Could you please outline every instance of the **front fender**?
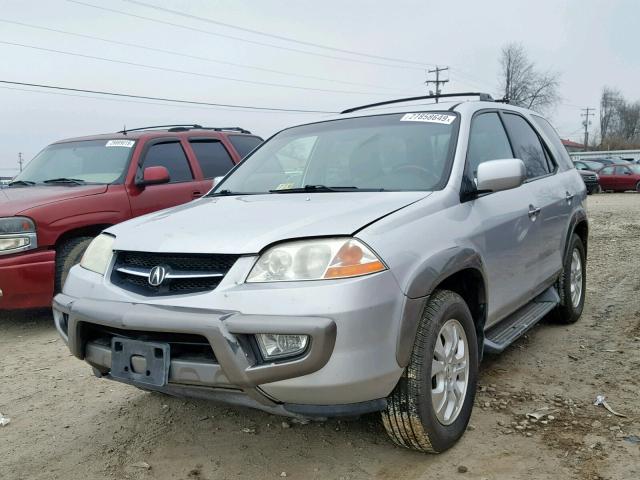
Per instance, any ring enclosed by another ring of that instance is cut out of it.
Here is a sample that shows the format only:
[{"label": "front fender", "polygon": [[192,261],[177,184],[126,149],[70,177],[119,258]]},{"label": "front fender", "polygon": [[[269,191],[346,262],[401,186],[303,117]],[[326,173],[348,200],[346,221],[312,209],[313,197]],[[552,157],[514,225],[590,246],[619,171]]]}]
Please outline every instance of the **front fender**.
[{"label": "front fender", "polygon": [[451,247],[427,258],[416,267],[408,278],[404,292],[406,296],[403,311],[403,315],[399,326],[396,351],[396,359],[401,367],[406,367],[409,361],[419,323],[422,313],[430,295],[440,283],[452,275],[466,269],[474,269],[482,275],[484,285],[487,285],[483,267],[483,263],[480,256],[475,250],[465,247]]}]

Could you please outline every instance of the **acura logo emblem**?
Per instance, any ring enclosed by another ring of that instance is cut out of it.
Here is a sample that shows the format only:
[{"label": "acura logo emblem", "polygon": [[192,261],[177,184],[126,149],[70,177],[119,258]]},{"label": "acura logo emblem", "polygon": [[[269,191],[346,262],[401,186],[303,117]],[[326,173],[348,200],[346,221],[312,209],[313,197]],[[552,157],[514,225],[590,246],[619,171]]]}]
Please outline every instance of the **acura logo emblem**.
[{"label": "acura logo emblem", "polygon": [[155,266],[150,272],[148,282],[151,286],[158,287],[163,283],[167,276],[168,272],[168,268],[164,266]]}]

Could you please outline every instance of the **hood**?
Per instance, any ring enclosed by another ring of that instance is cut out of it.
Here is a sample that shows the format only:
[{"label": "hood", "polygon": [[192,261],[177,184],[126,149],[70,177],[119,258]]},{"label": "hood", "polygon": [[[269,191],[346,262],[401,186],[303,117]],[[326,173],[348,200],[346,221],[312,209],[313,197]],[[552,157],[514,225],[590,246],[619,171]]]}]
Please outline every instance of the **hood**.
[{"label": "hood", "polygon": [[284,194],[250,195],[206,198],[184,205],[134,219],[106,230],[116,236],[115,250],[126,250],[177,253],[223,253],[246,254],[257,253],[268,245],[281,240],[309,237],[340,235],[351,235],[363,227],[397,210],[428,196],[431,192],[346,192],[341,193]]},{"label": "hood", "polygon": [[20,214],[37,207],[56,202],[93,195],[104,193],[107,189],[107,185],[88,185],[86,186],[45,186],[13,187],[0,189],[0,217],[12,216]]}]

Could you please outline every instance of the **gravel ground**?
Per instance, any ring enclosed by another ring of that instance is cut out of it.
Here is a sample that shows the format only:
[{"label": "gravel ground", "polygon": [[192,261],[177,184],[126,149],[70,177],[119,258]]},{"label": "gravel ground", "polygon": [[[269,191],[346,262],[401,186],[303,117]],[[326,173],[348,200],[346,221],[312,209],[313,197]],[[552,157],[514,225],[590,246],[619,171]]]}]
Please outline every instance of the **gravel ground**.
[{"label": "gravel ground", "polygon": [[[436,478],[511,479],[519,478],[640,479],[640,328],[640,194],[603,194],[588,198],[592,225],[589,248],[587,301],[583,317],[577,324],[567,327],[543,322],[499,357],[487,358],[481,368],[480,389],[469,430],[456,447],[442,455],[425,455],[394,447],[387,439],[376,414],[351,421],[333,421],[299,425],[262,412],[218,406],[205,402],[172,398],[92,377],[89,366],[71,356],[54,330],[48,311],[1,315],[0,322],[0,411],[12,421],[0,430],[0,479],[229,479],[234,478],[365,479],[427,479]],[[597,394],[604,394],[612,408],[627,416],[618,418],[593,402]],[[546,407],[548,415],[536,421],[526,419],[526,414]]]}]

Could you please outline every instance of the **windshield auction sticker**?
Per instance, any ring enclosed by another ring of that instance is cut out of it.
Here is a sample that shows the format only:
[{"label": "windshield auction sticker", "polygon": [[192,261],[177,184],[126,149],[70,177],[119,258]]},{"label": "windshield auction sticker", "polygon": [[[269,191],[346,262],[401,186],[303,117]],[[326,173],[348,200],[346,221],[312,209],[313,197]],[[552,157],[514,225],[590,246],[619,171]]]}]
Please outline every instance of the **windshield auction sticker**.
[{"label": "windshield auction sticker", "polygon": [[108,140],[105,146],[108,147],[121,147],[130,148],[134,145],[135,141],[131,140]]},{"label": "windshield auction sticker", "polygon": [[456,116],[447,114],[435,113],[407,113],[399,120],[401,121],[426,122],[430,123],[451,124],[455,120]]}]

